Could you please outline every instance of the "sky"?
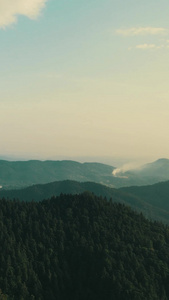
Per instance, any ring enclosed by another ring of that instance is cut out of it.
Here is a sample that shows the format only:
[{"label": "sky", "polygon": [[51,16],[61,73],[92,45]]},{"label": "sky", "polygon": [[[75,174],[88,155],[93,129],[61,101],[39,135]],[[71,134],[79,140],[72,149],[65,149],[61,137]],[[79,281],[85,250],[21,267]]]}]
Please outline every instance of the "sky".
[{"label": "sky", "polygon": [[85,157],[86,161],[92,158],[109,158],[154,160],[163,157],[169,158],[169,140],[168,136],[169,120],[169,88],[168,84],[169,72],[169,0],[125,0],[80,0],[0,0],[0,156],[21,158],[52,159]]}]

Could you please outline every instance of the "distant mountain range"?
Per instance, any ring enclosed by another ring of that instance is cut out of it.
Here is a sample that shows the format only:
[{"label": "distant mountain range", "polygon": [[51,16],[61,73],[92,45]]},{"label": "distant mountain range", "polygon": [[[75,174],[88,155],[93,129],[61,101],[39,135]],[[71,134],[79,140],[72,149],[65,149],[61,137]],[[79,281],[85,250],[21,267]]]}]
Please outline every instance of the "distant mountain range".
[{"label": "distant mountain range", "polygon": [[[124,176],[128,177],[129,181],[132,183],[132,179],[134,183],[133,185],[143,185],[147,185],[156,183],[169,180],[169,159],[160,159],[156,161],[151,163],[146,164],[139,168],[134,170],[129,171],[122,173],[125,175]],[[128,186],[130,186],[133,184],[129,184]],[[138,184],[137,182],[138,180]]]},{"label": "distant mountain range", "polygon": [[99,163],[80,163],[78,162],[65,160],[61,161],[40,161],[36,160],[26,161],[10,161],[0,160],[0,186],[6,189],[19,188],[29,186],[35,184],[43,184],[53,182],[55,181],[72,180],[80,182],[94,182],[117,188],[122,187],[135,185],[139,186],[153,184],[161,181],[165,181],[169,180],[169,159],[160,159],[152,163],[144,165],[142,168],[126,171],[125,172],[112,166]]},{"label": "distant mountain range", "polygon": [[67,181],[56,182],[45,184],[34,185],[26,188],[15,190],[0,190],[0,198],[17,199],[24,201],[39,201],[53,197],[51,196],[56,196],[62,193],[67,194],[79,194],[88,191],[93,193],[98,196],[106,197],[109,200],[111,197],[113,202],[118,202],[123,203],[130,206],[137,211],[141,211],[144,215],[150,219],[153,219],[169,223],[169,181],[156,184],[151,186],[133,187],[117,189],[112,188],[99,184],[91,182],[87,182],[81,183],[80,182],[65,180]]},{"label": "distant mountain range", "polygon": [[26,161],[14,161],[14,162],[2,160],[0,162],[0,186],[3,186],[3,188],[18,188],[28,186],[35,184],[43,183],[47,183],[58,180],[75,180],[81,182],[90,181],[102,183],[109,185],[112,181],[113,176],[112,173],[115,168],[111,166],[99,163],[81,163],[73,161],[40,161],[36,160]]}]

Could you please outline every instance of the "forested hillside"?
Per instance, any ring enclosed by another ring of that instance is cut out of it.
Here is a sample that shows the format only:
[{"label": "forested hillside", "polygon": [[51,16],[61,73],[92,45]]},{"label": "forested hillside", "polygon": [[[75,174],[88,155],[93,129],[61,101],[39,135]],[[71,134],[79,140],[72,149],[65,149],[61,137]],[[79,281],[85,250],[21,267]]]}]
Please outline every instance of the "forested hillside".
[{"label": "forested hillside", "polygon": [[[26,188],[13,190],[0,190],[0,198],[4,197],[10,199],[18,199],[22,201],[40,201],[51,198],[53,196],[58,196],[62,193],[67,194],[79,194],[88,190],[98,196],[106,197],[108,200],[112,198],[114,202],[118,202],[123,203],[131,206],[135,210],[143,213],[146,217],[150,219],[162,221],[165,223],[169,223],[169,207],[164,203],[167,203],[168,197],[166,192],[165,197],[166,201],[161,201],[161,206],[156,206],[155,200],[155,196],[149,198],[142,197],[142,194],[138,195],[134,193],[135,189],[137,190],[137,187],[132,187],[128,189],[116,189],[108,187],[104,185],[92,182],[83,182],[83,183],[75,181],[65,180],[67,181],[60,181],[44,184],[34,185]],[[143,186],[138,190],[143,191],[147,188]],[[149,189],[153,191],[153,186],[149,186]],[[155,190],[153,194],[155,195]],[[160,202],[160,196],[159,199]]]},{"label": "forested hillside", "polygon": [[150,222],[141,215],[134,212],[127,206],[110,202],[105,199],[97,197],[89,193],[84,193],[80,195],[64,195],[40,202],[21,202],[2,199],[0,203],[0,288],[3,294],[8,294],[8,299],[25,300],[33,299],[42,300],[104,300],[150,300],[169,299],[169,227],[156,222]]}]

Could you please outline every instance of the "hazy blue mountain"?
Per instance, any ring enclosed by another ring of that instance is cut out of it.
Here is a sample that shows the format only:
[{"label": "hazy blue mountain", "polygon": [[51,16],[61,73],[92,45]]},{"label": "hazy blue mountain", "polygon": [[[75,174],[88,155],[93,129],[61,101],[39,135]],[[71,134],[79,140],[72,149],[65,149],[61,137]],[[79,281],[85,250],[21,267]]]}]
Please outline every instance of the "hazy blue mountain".
[{"label": "hazy blue mountain", "polygon": [[158,181],[156,182],[162,181],[169,180],[169,159],[160,159],[156,161],[151,163],[146,164],[141,168],[137,170],[136,169],[133,173],[140,177],[144,178],[150,181],[152,177],[152,181]]},{"label": "hazy blue mountain", "polygon": [[85,181],[92,181],[107,184],[111,184],[111,180],[113,177],[112,172],[114,169],[114,167],[107,165],[99,163],[81,163],[73,161],[40,161],[36,160],[26,161],[13,161],[15,162],[0,160],[0,186],[3,186],[5,188],[12,188],[28,186],[33,184],[46,183],[58,180],[76,180],[80,182]]},{"label": "hazy blue mountain", "polygon": [[131,186],[136,185],[138,186],[155,184],[156,183],[169,180],[169,160],[167,159],[159,159],[157,161],[143,165],[143,166],[137,169],[133,169],[125,172],[121,171],[122,172],[118,172],[116,176],[119,177],[119,180],[122,179],[116,186],[117,187]]},{"label": "hazy blue mountain", "polygon": [[[98,196],[106,197],[108,199],[112,198],[114,202],[118,202],[123,203],[130,206],[137,211],[141,211],[145,216],[151,219],[160,220],[169,223],[169,207],[165,206],[157,207],[153,202],[148,199],[144,198],[141,194],[139,195],[133,193],[129,190],[119,190],[112,188],[99,184],[92,182],[86,182],[80,183],[80,182],[65,180],[67,181],[51,182],[53,183],[35,185],[25,188],[13,190],[0,190],[0,198],[17,199],[24,201],[29,201],[33,200],[37,202],[46,199],[48,199],[53,196],[57,196],[61,194],[61,193],[66,194],[79,194],[83,192],[88,191],[93,193]],[[139,188],[144,190],[144,186]]]},{"label": "hazy blue mountain", "polygon": [[114,175],[115,167],[99,163],[81,163],[74,161],[40,161],[36,160],[26,161],[10,161],[0,160],[0,185],[7,189],[24,187],[36,184],[43,184],[53,182],[55,181],[72,180],[80,182],[94,182],[117,188],[122,187],[136,185],[140,186],[143,185],[147,185],[166,180],[169,180],[169,159],[161,159],[153,163],[144,165],[142,168],[124,172],[119,172]]}]

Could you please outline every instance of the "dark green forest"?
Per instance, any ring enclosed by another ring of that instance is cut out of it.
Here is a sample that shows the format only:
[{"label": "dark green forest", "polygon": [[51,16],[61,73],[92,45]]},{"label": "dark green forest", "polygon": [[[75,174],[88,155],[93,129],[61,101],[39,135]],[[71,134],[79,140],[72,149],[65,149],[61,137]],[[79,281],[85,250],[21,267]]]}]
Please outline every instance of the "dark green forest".
[{"label": "dark green forest", "polygon": [[[0,198],[13,199],[18,199],[22,201],[41,201],[45,199],[51,198],[53,196],[58,196],[62,193],[67,194],[80,194],[86,191],[91,192],[98,196],[106,197],[108,199],[112,198],[114,202],[119,202],[128,205],[138,212],[142,212],[146,218],[161,221],[165,223],[169,224],[169,207],[168,203],[169,185],[169,181],[163,183],[159,183],[151,186],[133,187],[118,189],[111,188],[104,185],[92,182],[81,182],[66,180],[64,181],[57,181],[47,184],[43,184],[33,185],[29,187],[20,189],[10,190],[0,189]],[[140,193],[136,194],[137,189]],[[159,205],[156,205],[158,201]],[[147,192],[147,196],[145,196]]]},{"label": "dark green forest", "polygon": [[142,215],[135,212],[129,207],[119,203],[115,203],[86,192],[80,195],[63,195],[39,202],[22,202],[15,200],[0,199],[0,299],[27,300],[31,299],[44,300],[128,300],[169,300],[169,227],[158,222],[151,222]]}]

